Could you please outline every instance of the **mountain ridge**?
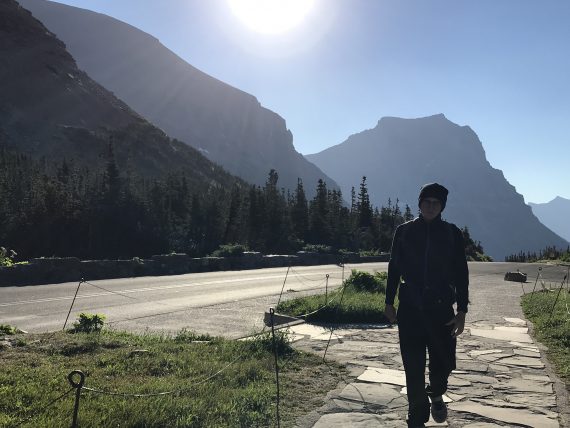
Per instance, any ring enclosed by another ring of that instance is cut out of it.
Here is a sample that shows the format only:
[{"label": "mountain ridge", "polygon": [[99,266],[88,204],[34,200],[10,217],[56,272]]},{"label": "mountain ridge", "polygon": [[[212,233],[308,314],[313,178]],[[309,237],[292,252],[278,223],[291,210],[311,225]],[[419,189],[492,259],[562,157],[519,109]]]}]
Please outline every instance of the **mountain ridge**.
[{"label": "mountain ridge", "polygon": [[570,224],[567,219],[570,219],[570,199],[564,198],[560,196],[557,196],[547,203],[535,203],[529,202],[528,204],[531,208],[533,212],[541,221],[544,224],[552,230],[568,241],[570,241]]},{"label": "mountain ridge", "polygon": [[[484,149],[475,131],[467,126],[461,126],[450,121],[442,114],[410,119],[390,117],[381,118],[374,128],[351,135],[342,143],[307,157],[338,182],[344,192],[350,191],[350,187],[359,182],[362,176],[366,176],[371,201],[378,206],[387,204],[389,197],[393,204],[398,197],[400,204],[407,204],[417,212],[417,195],[422,184],[436,181],[446,186],[451,192],[443,216],[461,227],[467,225],[475,239],[481,241],[486,252],[497,260],[521,250],[537,250],[549,244],[564,245],[565,241],[541,224],[516,190],[505,178],[501,170],[492,167],[486,158]],[[339,159],[342,159],[343,169],[338,168]]]},{"label": "mountain ridge", "polygon": [[278,170],[281,186],[292,190],[296,187],[298,176],[302,179],[309,194],[315,193],[313,188],[321,177],[333,189],[339,189],[335,182],[294,149],[292,133],[287,129],[285,119],[260,104],[256,97],[207,74],[188,63],[162,44],[157,38],[107,15],[42,0],[20,0],[21,4],[30,9],[34,15],[63,40],[81,68],[106,88],[113,92],[137,112],[170,135],[198,149],[210,159],[247,181],[260,185],[265,183],[270,169]]},{"label": "mountain ridge", "polygon": [[174,170],[186,170],[190,182],[201,187],[214,183],[218,185],[228,185],[238,180],[208,160],[195,149],[167,136],[163,131],[153,126],[111,93],[78,68],[74,59],[63,43],[27,10],[13,0],[5,0],[0,5],[0,53],[3,60],[0,64],[0,143],[7,148],[30,154],[37,158],[44,157],[60,161],[64,158],[72,159],[86,166],[101,166],[111,142],[118,162],[123,168],[134,168],[141,176],[156,177]]}]

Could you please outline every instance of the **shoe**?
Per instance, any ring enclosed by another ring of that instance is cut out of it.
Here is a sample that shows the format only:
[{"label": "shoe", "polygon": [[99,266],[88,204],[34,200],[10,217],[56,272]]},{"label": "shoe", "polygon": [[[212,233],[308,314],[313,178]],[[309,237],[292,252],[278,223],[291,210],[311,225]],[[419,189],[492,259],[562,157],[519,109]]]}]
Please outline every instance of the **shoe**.
[{"label": "shoe", "polygon": [[433,418],[434,421],[438,423],[442,423],[446,421],[447,417],[447,407],[443,400],[439,398],[439,400],[432,401],[431,406],[431,414]]}]

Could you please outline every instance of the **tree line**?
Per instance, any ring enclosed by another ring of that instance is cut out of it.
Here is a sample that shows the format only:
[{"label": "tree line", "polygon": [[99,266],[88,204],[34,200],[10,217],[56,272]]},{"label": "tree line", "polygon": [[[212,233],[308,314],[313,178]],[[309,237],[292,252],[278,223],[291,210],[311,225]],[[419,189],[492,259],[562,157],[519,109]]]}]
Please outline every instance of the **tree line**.
[{"label": "tree line", "polygon": [[570,246],[568,246],[566,250],[556,248],[555,246],[548,246],[543,249],[538,251],[521,251],[512,255],[505,257],[505,262],[529,263],[546,260],[555,260],[559,261],[570,262]]},{"label": "tree line", "polygon": [[[236,181],[231,189],[205,183],[200,188],[190,184],[185,172],[173,172],[160,179],[143,178],[130,171],[119,171],[111,143],[103,167],[93,171],[69,161],[53,162],[35,159],[23,154],[0,149],[0,244],[16,252],[20,260],[44,256],[74,256],[83,259],[96,258],[101,259],[142,257],[173,252],[183,252],[197,257],[210,254],[222,244],[240,244],[250,249],[267,253],[292,253],[304,249],[318,249],[375,252],[389,251],[396,226],[415,217],[408,205],[400,209],[398,201],[379,208],[371,205],[364,176],[357,191],[353,188],[347,204],[340,190],[329,189],[323,179],[317,182],[315,197],[307,199],[303,182],[299,179],[295,190],[287,191],[278,186],[278,171],[271,170],[264,186],[249,185]],[[464,236],[482,253],[482,248],[471,240],[465,227]]]}]

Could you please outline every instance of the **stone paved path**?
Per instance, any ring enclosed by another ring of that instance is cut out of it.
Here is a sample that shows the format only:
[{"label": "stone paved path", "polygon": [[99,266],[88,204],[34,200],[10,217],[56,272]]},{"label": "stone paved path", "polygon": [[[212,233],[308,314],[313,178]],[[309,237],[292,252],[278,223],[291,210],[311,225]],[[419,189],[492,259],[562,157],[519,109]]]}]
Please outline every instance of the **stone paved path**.
[{"label": "stone paved path", "polygon": [[[524,320],[518,297],[523,293],[521,284],[504,282],[500,264],[490,264],[489,272],[471,276],[471,304],[465,332],[459,337],[457,347],[457,369],[450,376],[448,392],[444,398],[448,404],[449,414],[447,423],[438,424],[431,420],[425,426],[444,426],[462,428],[520,427],[552,428],[563,426],[568,414],[567,395],[556,397],[556,392],[564,389],[545,364],[544,348],[533,341],[528,331],[529,323]],[[376,325],[346,328],[335,328],[325,359],[345,363],[350,372],[349,379],[335,391],[328,392],[326,405],[297,422],[301,428],[367,427],[406,428],[407,400],[403,367],[399,351],[397,327]],[[330,335],[330,329],[302,323],[290,328],[296,347],[322,355]],[[559,278],[561,270],[552,271],[552,278]],[[529,292],[533,285],[527,283],[524,291]]]},{"label": "stone paved path", "polygon": [[[558,416],[552,381],[545,373],[540,351],[529,336],[526,323],[523,319],[506,317],[501,324],[492,324],[479,321],[468,326],[465,333],[459,337],[457,351],[457,368],[450,377],[448,393],[444,397],[450,409],[448,423],[438,424],[430,420],[426,426],[442,426],[474,428],[508,427],[517,426],[544,428],[559,427]],[[356,379],[339,389],[330,393],[326,405],[306,418],[300,425],[318,428],[345,427],[405,427],[407,404],[404,373],[398,346],[397,329],[393,327],[359,326],[355,328],[335,330],[325,358],[345,363]],[[306,324],[290,327],[297,347],[323,355],[331,330]]]}]

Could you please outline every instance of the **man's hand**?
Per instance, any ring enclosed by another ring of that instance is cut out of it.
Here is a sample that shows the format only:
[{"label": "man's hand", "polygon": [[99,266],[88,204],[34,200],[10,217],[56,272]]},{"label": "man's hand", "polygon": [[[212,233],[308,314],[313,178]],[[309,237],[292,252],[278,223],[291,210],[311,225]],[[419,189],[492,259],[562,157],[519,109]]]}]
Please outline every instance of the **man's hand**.
[{"label": "man's hand", "polygon": [[448,326],[452,326],[451,333],[452,337],[457,338],[464,330],[466,313],[464,312],[458,311],[454,318],[444,325]]},{"label": "man's hand", "polygon": [[397,319],[397,313],[395,307],[391,305],[386,304],[384,314],[389,321],[391,323],[395,323]]}]

